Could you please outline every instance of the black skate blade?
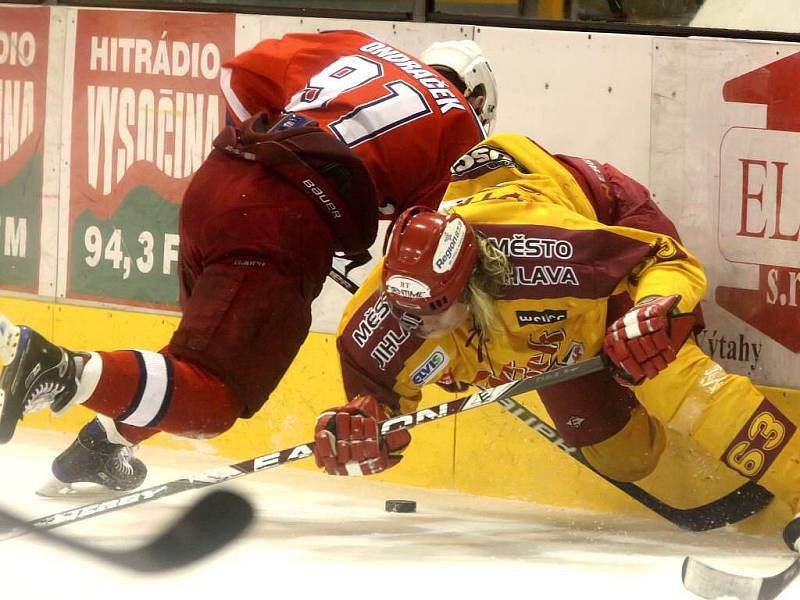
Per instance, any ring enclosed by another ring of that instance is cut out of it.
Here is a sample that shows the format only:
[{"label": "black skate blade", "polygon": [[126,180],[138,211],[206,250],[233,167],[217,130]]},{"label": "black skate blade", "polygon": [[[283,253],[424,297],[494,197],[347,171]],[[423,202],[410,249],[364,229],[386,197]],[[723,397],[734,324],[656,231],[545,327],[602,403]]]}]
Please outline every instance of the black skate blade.
[{"label": "black skate blade", "polygon": [[26,532],[35,534],[46,540],[120,567],[139,572],[161,572],[179,568],[206,557],[229,543],[242,533],[251,523],[254,513],[251,504],[238,494],[222,490],[206,495],[184,513],[180,518],[154,539],[137,548],[126,550],[107,550],[35,527],[0,508],[0,526],[7,525],[3,529],[6,533]]}]

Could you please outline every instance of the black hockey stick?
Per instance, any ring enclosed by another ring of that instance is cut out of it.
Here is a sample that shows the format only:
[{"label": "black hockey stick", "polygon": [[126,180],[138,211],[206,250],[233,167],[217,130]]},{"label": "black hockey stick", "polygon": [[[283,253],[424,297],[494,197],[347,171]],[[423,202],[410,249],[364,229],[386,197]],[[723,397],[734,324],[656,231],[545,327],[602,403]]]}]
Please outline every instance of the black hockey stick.
[{"label": "black hockey stick", "polygon": [[335,268],[331,268],[331,270],[328,275],[329,277],[340,285],[346,290],[352,294],[355,294],[359,287],[355,282],[348,278],[346,274],[342,273]]},{"label": "black hockey stick", "polygon": [[773,498],[772,494],[760,486],[750,481],[723,497],[703,505],[687,509],[682,509],[670,506],[633,483],[615,481],[598,472],[588,461],[579,449],[568,446],[555,429],[535,415],[524,406],[510,396],[497,401],[501,406],[540,434],[551,443],[638,502],[683,529],[698,532],[717,528],[735,523],[754,514],[764,508]]},{"label": "black hockey stick", "polygon": [[156,538],[139,547],[127,550],[116,550],[104,549],[47,531],[45,527],[38,527],[0,508],[0,521],[7,521],[17,534],[34,533],[53,543],[120,567],[140,572],[162,572],[187,565],[207,556],[229,543],[247,528],[253,517],[253,509],[249,502],[239,495],[219,489],[203,497]]},{"label": "black hockey stick", "polygon": [[685,588],[694,594],[706,599],[725,598],[735,598],[739,600],[772,600],[784,591],[800,574],[800,558],[796,558],[786,569],[774,575],[765,577],[750,577],[730,573],[713,568],[692,557],[686,557],[683,563],[682,572],[682,580]]},{"label": "black hockey stick", "polygon": [[[37,529],[49,530],[60,526],[193,489],[199,489],[287,463],[307,458],[313,454],[313,441],[237,463],[204,472],[194,477],[180,479],[132,492],[109,500],[97,502],[32,520],[22,529],[16,527],[0,532],[0,540],[12,538]],[[441,404],[387,420],[381,423],[381,433],[385,435],[392,431],[410,428],[457,414],[495,402],[503,398],[571,380],[604,369],[603,358],[599,356],[581,362],[561,367],[524,379],[510,382]]]}]

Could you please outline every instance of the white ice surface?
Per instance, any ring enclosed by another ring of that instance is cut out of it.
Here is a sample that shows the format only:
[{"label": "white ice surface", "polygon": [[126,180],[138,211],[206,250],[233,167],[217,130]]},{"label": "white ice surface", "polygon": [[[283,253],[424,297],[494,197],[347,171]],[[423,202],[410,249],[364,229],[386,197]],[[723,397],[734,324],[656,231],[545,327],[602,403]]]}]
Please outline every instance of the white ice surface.
[{"label": "white ice surface", "polygon": [[[683,532],[656,518],[635,519],[541,507],[527,503],[387,484],[363,478],[337,478],[281,466],[220,485],[245,495],[256,507],[256,520],[245,535],[216,555],[183,570],[157,576],[132,573],[49,546],[33,535],[0,542],[0,599],[90,600],[205,599],[348,599],[461,600],[467,598],[544,600],[599,599],[679,599],[695,597],[681,587],[680,570],[684,555],[692,554],[715,566],[750,575],[774,574],[790,562],[790,554],[774,536],[749,536],[726,530],[696,534]],[[12,442],[0,448],[1,506],[30,519],[89,503],[95,499],[42,499],[33,492],[48,477],[50,460],[73,439],[64,435],[21,428]],[[149,539],[205,492],[182,493],[52,530],[88,543],[118,548],[135,546]],[[147,485],[184,477],[235,461],[216,456],[145,447],[139,452],[151,471]],[[416,514],[386,513],[385,499],[411,499],[417,502]],[[786,591],[780,598],[800,598],[800,582]]]}]

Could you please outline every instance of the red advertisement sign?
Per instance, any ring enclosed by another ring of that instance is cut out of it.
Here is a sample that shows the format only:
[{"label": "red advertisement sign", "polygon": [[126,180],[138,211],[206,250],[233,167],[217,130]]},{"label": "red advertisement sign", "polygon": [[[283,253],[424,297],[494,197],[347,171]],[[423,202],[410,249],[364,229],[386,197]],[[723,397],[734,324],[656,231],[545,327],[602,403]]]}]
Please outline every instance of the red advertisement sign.
[{"label": "red advertisement sign", "polygon": [[800,352],[800,238],[800,52],[767,65],[725,82],[722,95],[726,101],[765,105],[765,129],[733,127],[726,132],[721,148],[719,242],[723,256],[731,262],[758,265],[757,285],[750,287],[716,287],[715,298],[719,305],[794,353]]},{"label": "red advertisement sign", "polygon": [[189,181],[210,150],[213,139],[224,124],[224,103],[218,85],[221,62],[234,53],[235,15],[224,14],[166,13],[80,10],[76,30],[71,128],[70,203],[70,254],[67,296],[143,306],[174,307],[179,299],[176,275],[178,239],[177,224],[178,204]]},{"label": "red advertisement sign", "polygon": [[43,171],[43,138],[47,85],[48,45],[50,11],[46,8],[18,7],[0,7],[0,288],[33,292],[37,291],[41,230],[41,202]]}]

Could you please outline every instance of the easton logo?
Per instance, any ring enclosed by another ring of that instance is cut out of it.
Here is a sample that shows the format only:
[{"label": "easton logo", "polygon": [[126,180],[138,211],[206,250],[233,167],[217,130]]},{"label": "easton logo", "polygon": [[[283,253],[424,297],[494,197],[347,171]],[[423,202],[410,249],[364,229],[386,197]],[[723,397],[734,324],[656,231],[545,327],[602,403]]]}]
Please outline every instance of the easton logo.
[{"label": "easton logo", "polygon": [[411,376],[411,381],[416,385],[421,386],[429,382],[446,366],[449,361],[448,355],[438,346],[428,357],[419,368],[414,371]]},{"label": "easton logo", "polygon": [[516,317],[520,327],[528,325],[546,325],[562,321],[567,318],[567,310],[552,310],[548,309],[541,311],[526,310],[520,311],[516,311]]}]

